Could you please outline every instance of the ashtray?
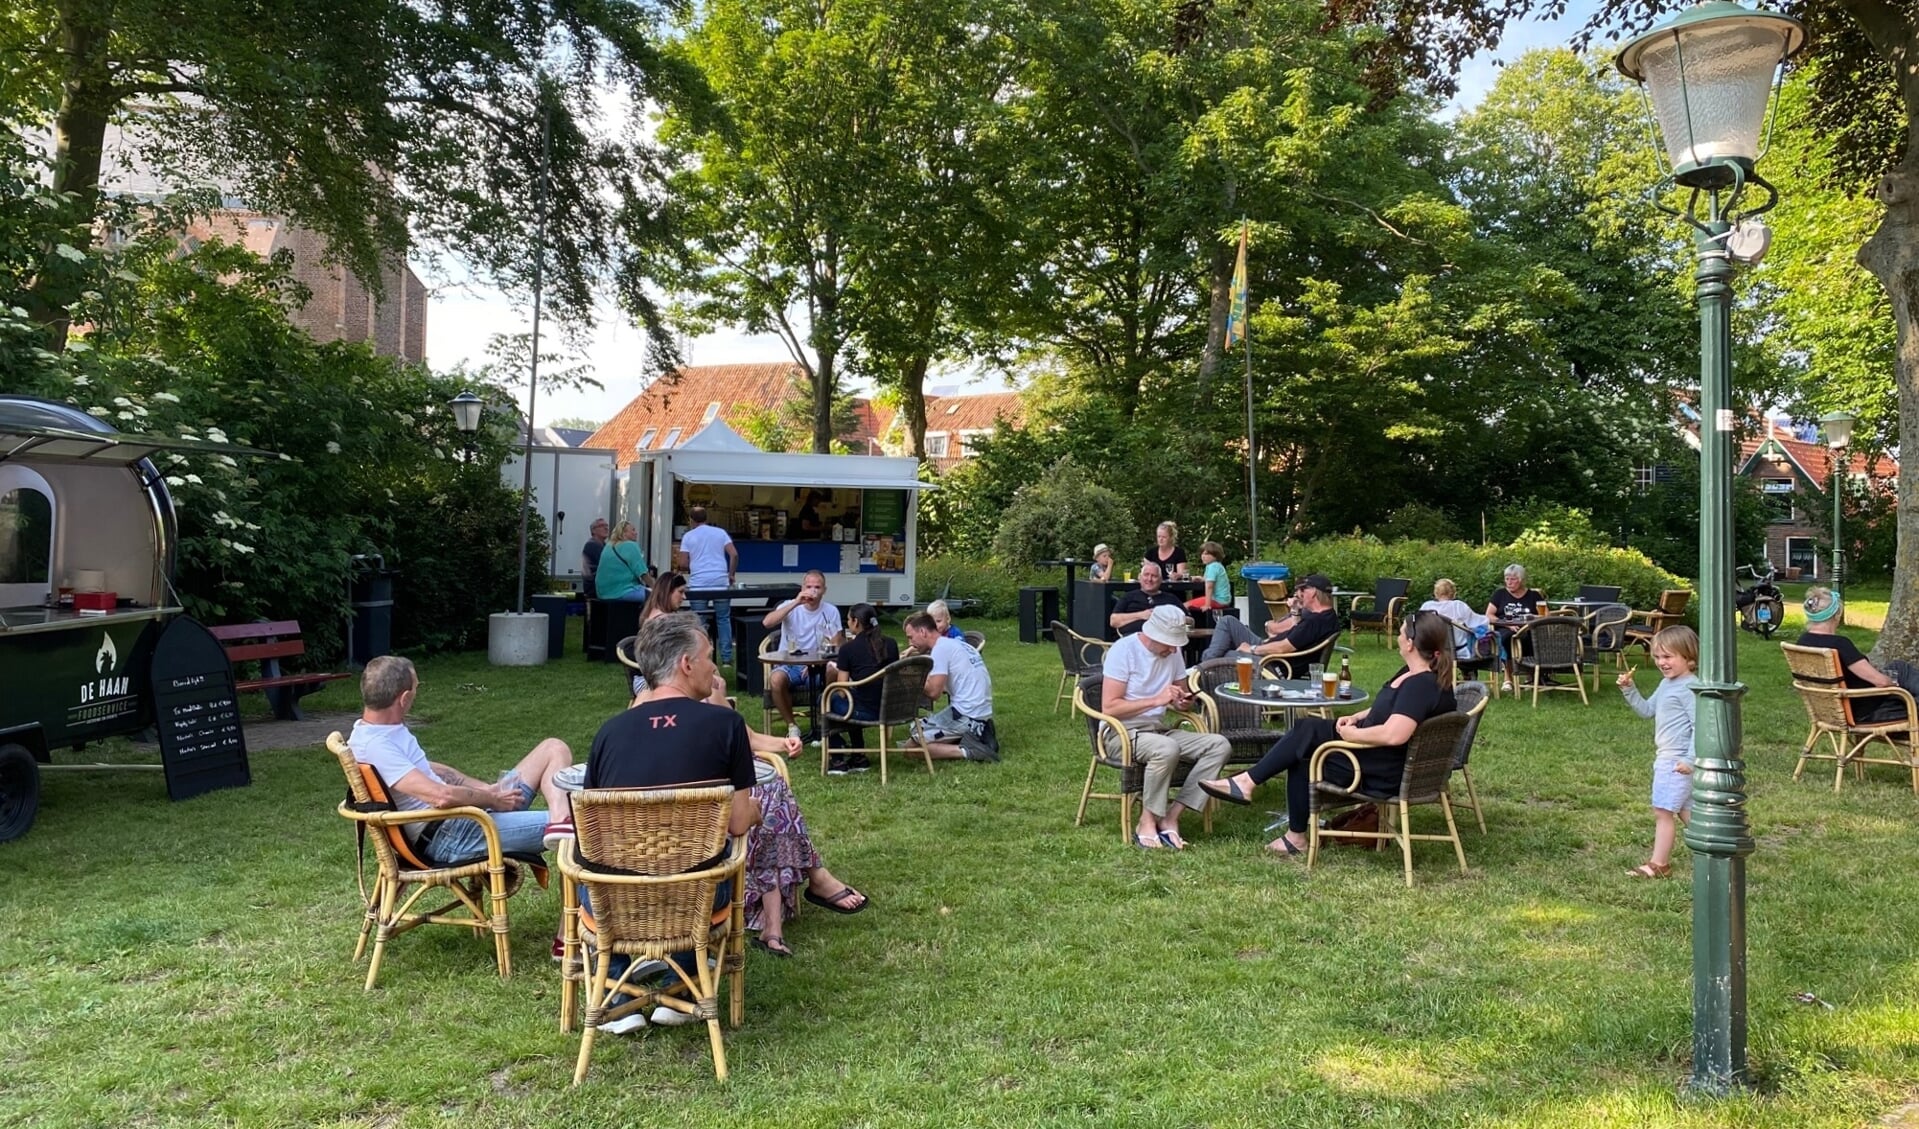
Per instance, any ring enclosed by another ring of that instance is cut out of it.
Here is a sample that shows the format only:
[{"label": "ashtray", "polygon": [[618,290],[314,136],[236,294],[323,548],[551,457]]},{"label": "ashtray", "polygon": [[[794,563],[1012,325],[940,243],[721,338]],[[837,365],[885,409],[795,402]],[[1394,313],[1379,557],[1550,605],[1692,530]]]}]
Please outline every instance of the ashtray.
[{"label": "ashtray", "polygon": [[1306,691],[1287,689],[1283,689],[1279,691],[1279,696],[1288,700],[1299,700],[1308,698],[1312,696],[1311,692]]}]

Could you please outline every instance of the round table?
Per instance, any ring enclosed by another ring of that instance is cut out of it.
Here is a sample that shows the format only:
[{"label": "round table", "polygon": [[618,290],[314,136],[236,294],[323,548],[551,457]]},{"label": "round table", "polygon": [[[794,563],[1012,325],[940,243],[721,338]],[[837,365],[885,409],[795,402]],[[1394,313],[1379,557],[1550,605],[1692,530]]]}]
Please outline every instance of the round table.
[{"label": "round table", "polygon": [[831,656],[820,650],[798,652],[775,650],[762,654],[761,659],[767,666],[802,666],[808,668],[806,695],[812,720],[811,725],[813,732],[808,739],[819,734],[820,701],[824,688],[823,678],[814,677],[816,667],[821,670],[837,653]]},{"label": "round table", "polygon": [[1303,710],[1317,711],[1324,717],[1328,711],[1364,704],[1370,697],[1369,693],[1355,685],[1352,698],[1323,698],[1312,679],[1291,679],[1283,680],[1261,679],[1256,681],[1251,694],[1241,694],[1234,682],[1215,687],[1213,692],[1228,700],[1257,706],[1266,711],[1286,714],[1288,726],[1294,714]]}]

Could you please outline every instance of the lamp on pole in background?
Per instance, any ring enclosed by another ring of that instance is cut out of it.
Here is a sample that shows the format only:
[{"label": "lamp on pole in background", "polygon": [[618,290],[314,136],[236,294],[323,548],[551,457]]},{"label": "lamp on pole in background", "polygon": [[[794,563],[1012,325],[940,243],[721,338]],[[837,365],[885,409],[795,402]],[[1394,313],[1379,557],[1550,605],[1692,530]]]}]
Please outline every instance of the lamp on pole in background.
[{"label": "lamp on pole in background", "polygon": [[470,390],[465,390],[447,402],[453,415],[457,430],[461,433],[464,446],[463,461],[470,462],[474,435],[478,428],[484,409],[484,401]]},{"label": "lamp on pole in background", "polygon": [[[1693,227],[1698,263],[1695,279],[1701,326],[1700,664],[1698,668],[1693,816],[1684,835],[1693,855],[1693,1090],[1721,1094],[1746,1080],[1746,1025],[1745,859],[1755,848],[1747,825],[1740,702],[1746,688],[1737,681],[1733,604],[1731,338],[1729,314],[1734,261],[1757,263],[1769,242],[1769,232],[1756,218],[1777,203],[1777,191],[1754,171],[1781,65],[1805,45],[1805,28],[1796,19],[1723,0],[1708,0],[1628,42],[1615,59],[1619,72],[1645,87],[1658,123],[1670,171],[1655,191],[1655,204]],[[1677,187],[1690,190],[1683,211],[1664,202]],[[1755,189],[1764,195],[1756,204],[1748,196]]]},{"label": "lamp on pole in background", "polygon": [[1831,566],[1830,586],[1837,592],[1843,582],[1843,552],[1842,529],[1843,489],[1846,478],[1844,450],[1850,442],[1856,419],[1843,411],[1835,411],[1822,416],[1819,420],[1829,451],[1829,498],[1833,513],[1833,536],[1830,554]]}]

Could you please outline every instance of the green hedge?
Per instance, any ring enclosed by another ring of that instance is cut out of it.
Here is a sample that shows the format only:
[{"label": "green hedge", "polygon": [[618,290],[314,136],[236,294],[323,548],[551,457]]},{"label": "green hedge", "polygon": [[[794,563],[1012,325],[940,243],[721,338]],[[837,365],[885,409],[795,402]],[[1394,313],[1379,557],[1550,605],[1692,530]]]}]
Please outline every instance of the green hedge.
[{"label": "green hedge", "polygon": [[1018,613],[1018,589],[1026,585],[1062,585],[1064,572],[1058,567],[1033,570],[1022,570],[955,556],[918,559],[915,596],[922,603],[941,597],[943,591],[950,597],[977,600],[981,602],[975,613],[990,618],[1015,618]]},{"label": "green hedge", "polygon": [[1429,598],[1433,583],[1442,576],[1455,580],[1460,598],[1477,609],[1502,580],[1506,565],[1517,562],[1526,568],[1530,584],[1554,599],[1572,599],[1582,584],[1621,586],[1623,602],[1637,608],[1653,608],[1662,589],[1691,588],[1691,583],[1655,565],[1637,550],[1610,548],[1576,548],[1558,545],[1482,546],[1458,542],[1400,541],[1385,543],[1367,538],[1343,537],[1291,544],[1270,559],[1287,564],[1295,580],[1311,571],[1325,574],[1340,588],[1370,591],[1378,576],[1409,577],[1415,604]]}]

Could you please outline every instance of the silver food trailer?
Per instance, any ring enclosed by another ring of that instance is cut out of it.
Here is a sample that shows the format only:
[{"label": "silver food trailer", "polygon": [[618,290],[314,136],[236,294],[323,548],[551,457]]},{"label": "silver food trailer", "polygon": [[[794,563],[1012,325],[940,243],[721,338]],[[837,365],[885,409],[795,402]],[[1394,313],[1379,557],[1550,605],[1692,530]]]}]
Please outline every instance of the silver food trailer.
[{"label": "silver food trailer", "polygon": [[15,396],[0,396],[0,842],[26,833],[37,813],[40,766],[51,764],[53,751],[147,729],[156,723],[153,655],[162,630],[181,613],[173,587],[177,531],[174,507],[164,480],[148,456],[170,450],[207,454],[260,454],[245,448],[116,432],[103,421],[69,405]]}]

